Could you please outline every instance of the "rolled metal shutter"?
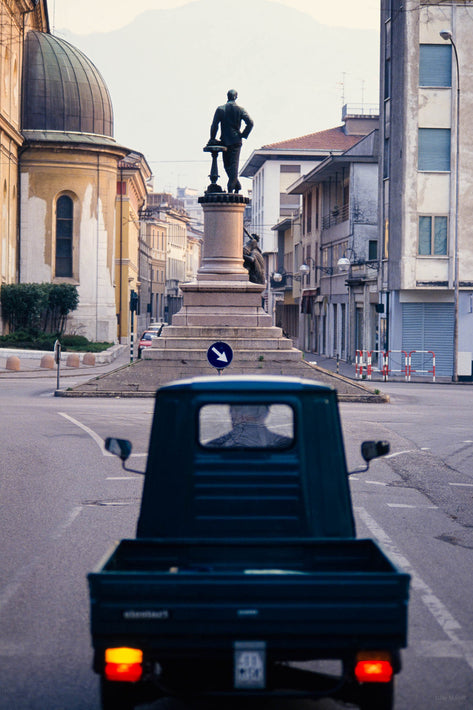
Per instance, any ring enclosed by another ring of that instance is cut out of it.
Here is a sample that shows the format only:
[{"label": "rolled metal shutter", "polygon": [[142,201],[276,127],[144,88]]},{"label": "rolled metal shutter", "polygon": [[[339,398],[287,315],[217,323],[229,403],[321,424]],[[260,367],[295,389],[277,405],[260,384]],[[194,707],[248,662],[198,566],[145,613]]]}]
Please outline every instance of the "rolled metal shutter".
[{"label": "rolled metal shutter", "polygon": [[[451,376],[453,369],[453,341],[454,307],[453,303],[404,303],[402,307],[402,349],[408,353],[414,350],[421,351],[425,350],[434,352],[436,357],[436,376]],[[413,357],[413,368],[419,370],[431,369],[432,357],[420,354]]]}]

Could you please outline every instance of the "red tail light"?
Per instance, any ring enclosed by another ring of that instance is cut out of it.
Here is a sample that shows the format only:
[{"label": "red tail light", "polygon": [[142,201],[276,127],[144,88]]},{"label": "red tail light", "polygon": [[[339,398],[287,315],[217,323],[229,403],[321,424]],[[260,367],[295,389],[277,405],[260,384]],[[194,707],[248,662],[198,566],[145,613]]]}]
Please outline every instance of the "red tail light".
[{"label": "red tail light", "polygon": [[357,662],[355,668],[355,677],[361,683],[373,682],[382,683],[387,683],[391,681],[393,676],[393,669],[390,654],[386,652],[361,652],[357,654]]},{"label": "red tail light", "polygon": [[142,666],[143,654],[141,650],[124,647],[119,648],[114,648],[106,649],[105,654],[105,678],[110,681],[133,682],[140,680],[143,671]]}]

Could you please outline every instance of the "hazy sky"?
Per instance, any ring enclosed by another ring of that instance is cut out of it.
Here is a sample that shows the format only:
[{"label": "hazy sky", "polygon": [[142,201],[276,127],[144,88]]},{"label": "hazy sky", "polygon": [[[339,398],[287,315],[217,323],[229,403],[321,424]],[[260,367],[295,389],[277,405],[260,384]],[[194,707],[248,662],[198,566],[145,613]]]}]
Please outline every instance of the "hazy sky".
[{"label": "hazy sky", "polygon": [[[127,24],[142,12],[152,9],[167,9],[187,4],[192,0],[124,0],[81,0],[77,2],[70,0],[48,0],[51,27],[57,30],[67,29],[75,33],[85,33],[114,30]],[[308,13],[321,23],[334,26],[342,26],[356,28],[377,29],[379,25],[379,0],[268,0]],[[238,2],[233,0],[221,0],[223,6],[227,5],[233,11],[238,10]]]},{"label": "hazy sky", "polygon": [[[207,156],[202,156],[201,141],[207,137],[212,107],[224,99],[228,81],[236,83],[242,103],[251,113],[256,125],[250,141],[244,143],[240,165],[244,164],[251,151],[263,145],[339,125],[342,104],[378,103],[378,53],[380,0],[266,0],[271,4],[305,13],[319,24],[329,26],[332,34],[340,28],[345,44],[326,71],[321,66],[317,69],[325,74],[318,83],[314,67],[307,73],[301,72],[301,66],[295,53],[288,55],[283,65],[277,64],[281,85],[299,87],[278,113],[271,110],[272,102],[281,95],[268,76],[263,93],[251,70],[243,71],[245,62],[251,55],[258,62],[258,48],[253,25],[251,49],[234,65],[235,50],[220,59],[219,68],[227,77],[224,83],[214,75],[201,85],[197,97],[192,94],[196,112],[192,125],[192,133],[184,126],[183,101],[176,92],[174,82],[168,87],[164,76],[159,83],[159,90],[153,92],[140,85],[140,114],[137,122],[136,103],[130,103],[128,93],[123,92],[123,73],[102,50],[95,33],[110,33],[128,25],[143,13],[153,10],[170,10],[194,3],[198,0],[61,0],[48,0],[50,25],[53,33],[70,41],[94,61],[106,80],[112,96],[115,119],[115,136],[117,141],[143,153],[156,174],[156,189],[173,191],[177,185],[202,189],[207,183]],[[251,0],[239,4],[238,0],[218,0],[219,19],[224,25],[234,20],[241,29],[242,21],[252,23]],[[193,52],[199,50],[199,35],[193,45],[187,34],[189,62],[171,62],[177,81],[189,78]],[[285,29],[279,27],[281,47],[285,39]],[[357,43],[365,29],[363,52]],[[262,22],[260,14],[255,10],[254,23]],[[131,54],[139,61],[140,51],[136,50]],[[244,190],[250,186],[250,180],[244,179]],[[365,63],[367,54],[372,55],[372,62]],[[172,107],[167,112],[162,111],[162,105]],[[154,117],[159,117],[159,132]],[[85,35],[82,43],[76,35]],[[347,34],[351,30],[357,30],[355,35]],[[139,83],[142,71],[135,79]],[[240,7],[239,18],[234,17]]]}]

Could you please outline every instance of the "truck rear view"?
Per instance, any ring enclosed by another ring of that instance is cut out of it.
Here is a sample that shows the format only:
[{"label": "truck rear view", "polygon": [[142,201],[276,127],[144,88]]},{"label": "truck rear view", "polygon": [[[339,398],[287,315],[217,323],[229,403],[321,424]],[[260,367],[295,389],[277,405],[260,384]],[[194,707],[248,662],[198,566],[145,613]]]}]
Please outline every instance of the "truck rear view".
[{"label": "truck rear view", "polygon": [[[122,540],[103,565],[89,575],[94,668],[101,676],[103,709],[132,708],[149,699],[178,694],[194,697],[287,695],[336,698],[357,703],[361,708],[392,709],[394,676],[400,669],[400,649],[406,645],[409,576],[398,571],[372,540],[356,540],[347,470],[335,391],[314,382],[282,377],[224,377],[176,382],[158,390],[136,540]],[[317,672],[314,663],[335,659],[340,666],[335,676]],[[125,452],[126,442],[110,441],[108,446]],[[383,449],[371,442],[369,459]]]}]

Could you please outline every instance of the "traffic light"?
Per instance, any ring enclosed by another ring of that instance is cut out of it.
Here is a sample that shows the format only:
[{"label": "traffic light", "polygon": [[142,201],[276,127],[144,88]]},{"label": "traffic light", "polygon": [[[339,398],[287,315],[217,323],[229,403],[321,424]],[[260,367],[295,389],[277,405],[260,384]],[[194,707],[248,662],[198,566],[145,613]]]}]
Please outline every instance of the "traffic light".
[{"label": "traffic light", "polygon": [[137,312],[138,308],[138,294],[132,289],[130,293],[130,311],[135,312]]}]

